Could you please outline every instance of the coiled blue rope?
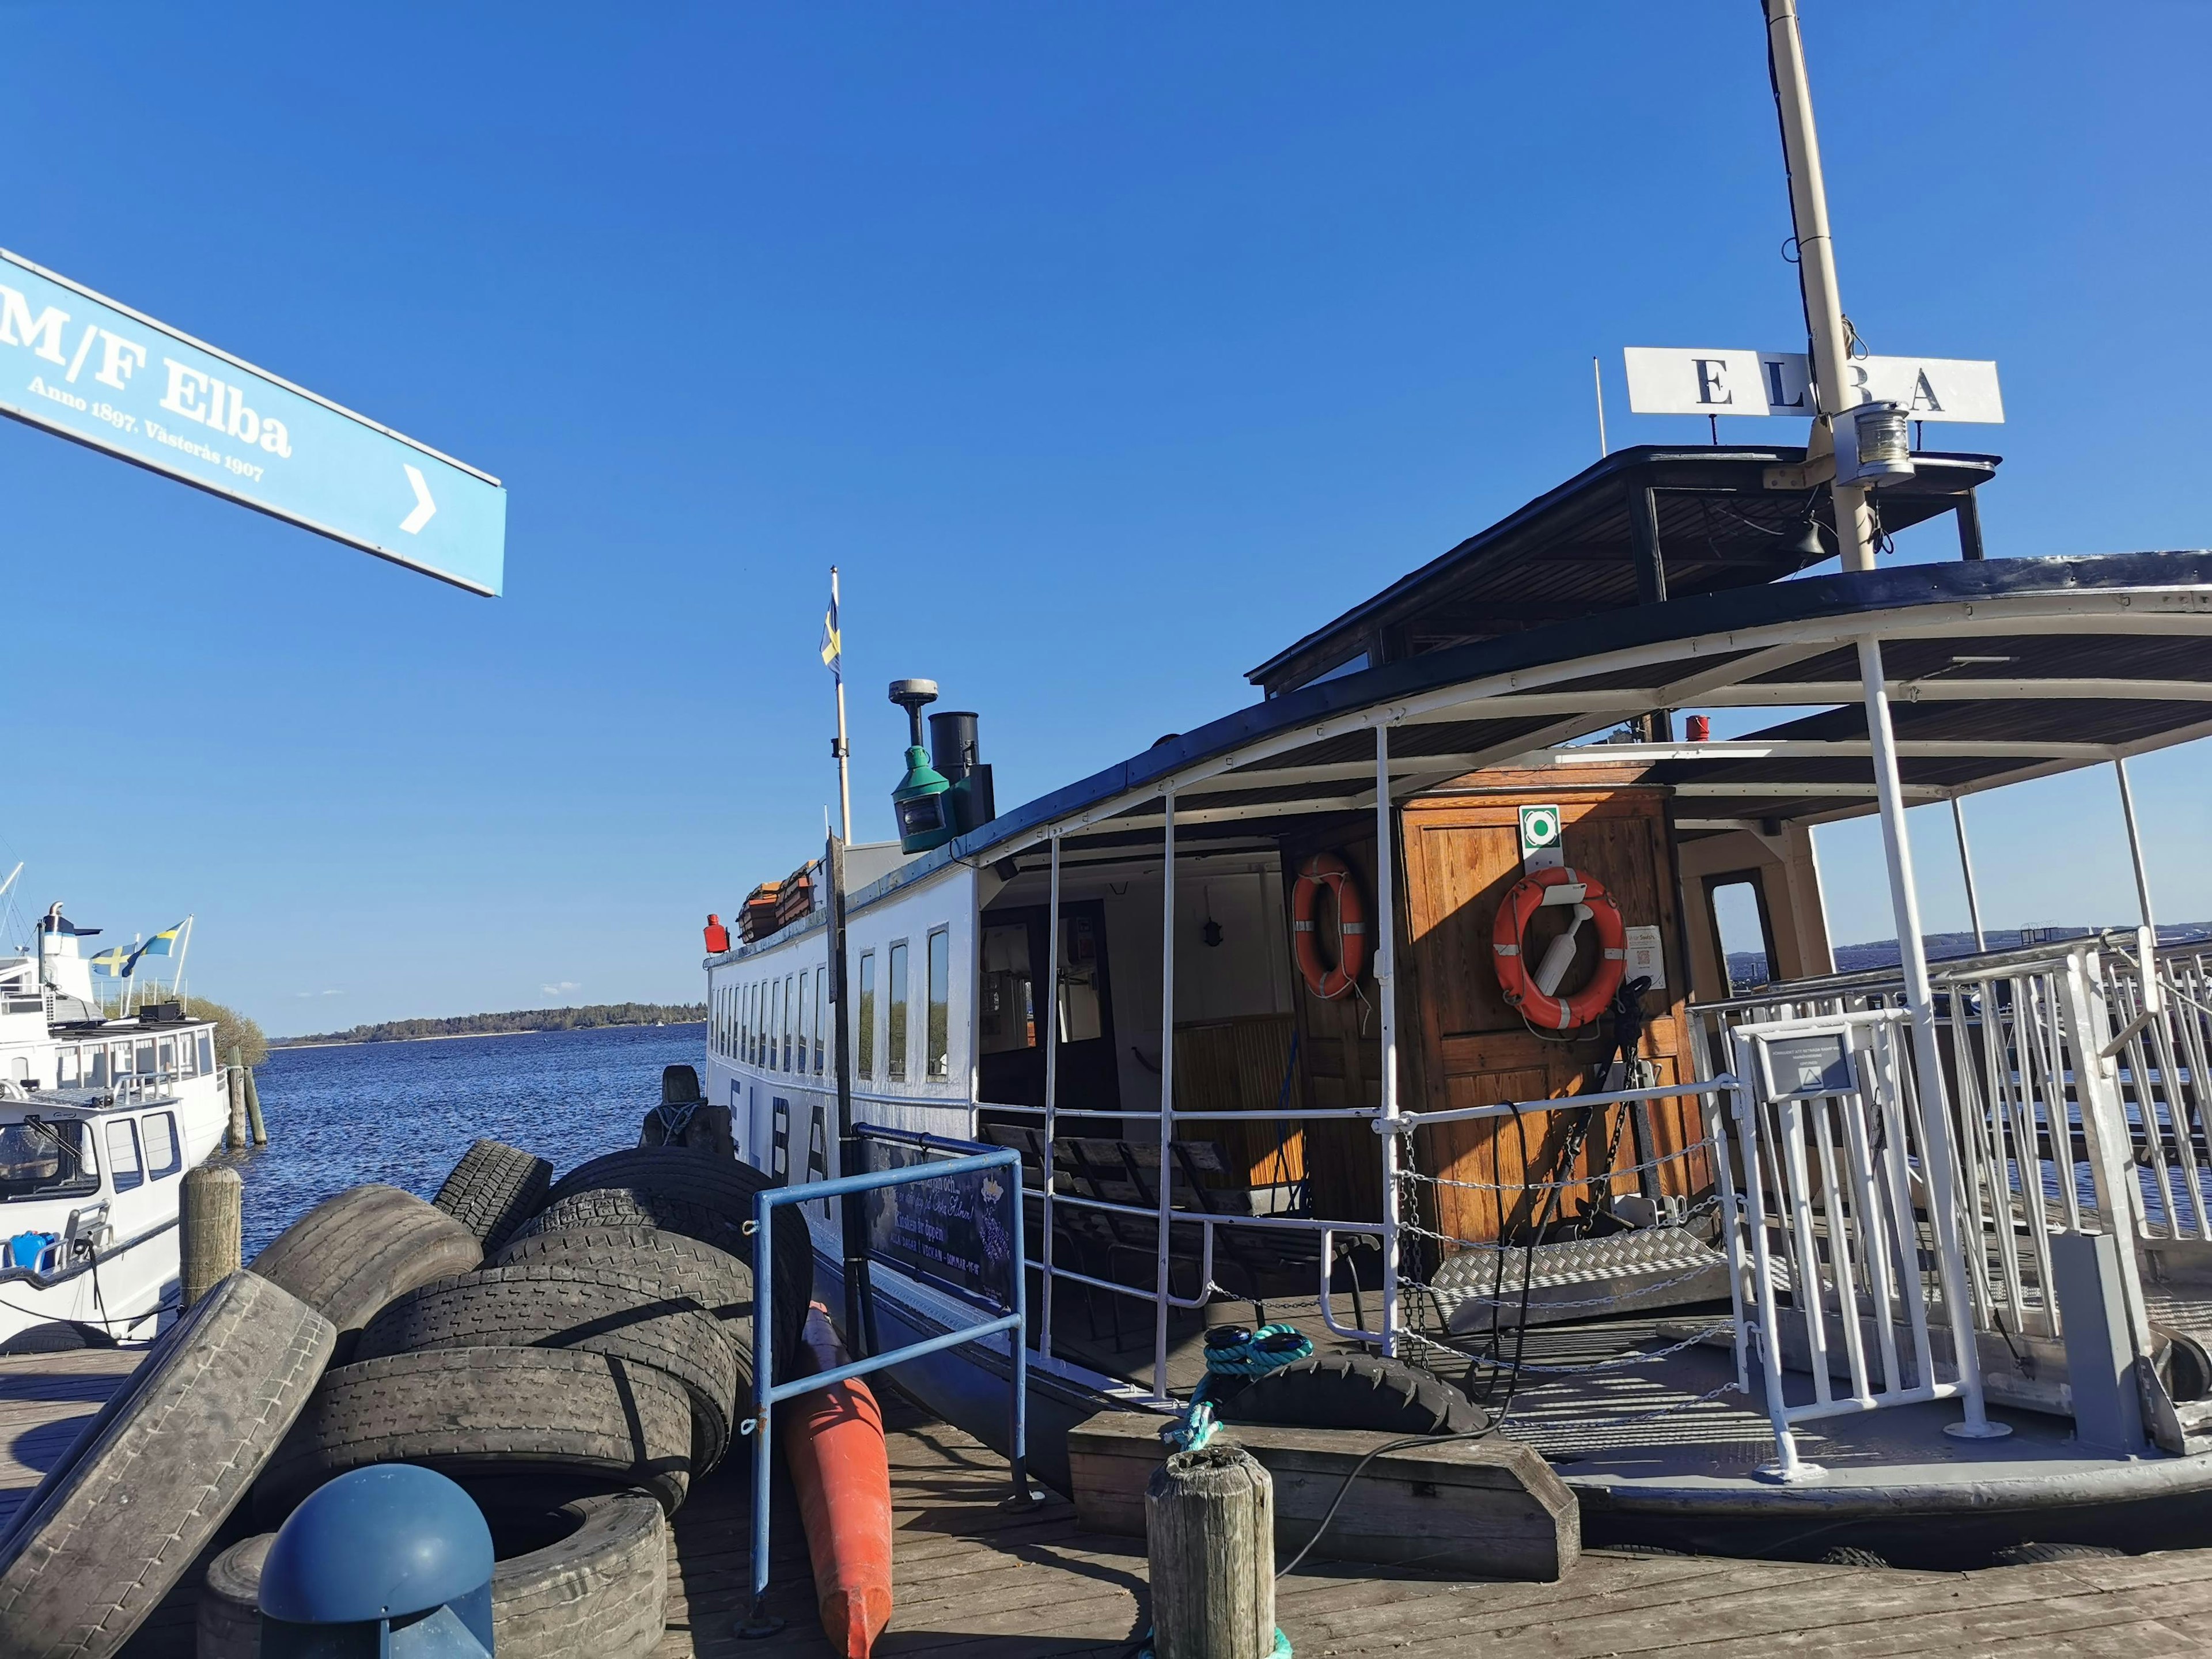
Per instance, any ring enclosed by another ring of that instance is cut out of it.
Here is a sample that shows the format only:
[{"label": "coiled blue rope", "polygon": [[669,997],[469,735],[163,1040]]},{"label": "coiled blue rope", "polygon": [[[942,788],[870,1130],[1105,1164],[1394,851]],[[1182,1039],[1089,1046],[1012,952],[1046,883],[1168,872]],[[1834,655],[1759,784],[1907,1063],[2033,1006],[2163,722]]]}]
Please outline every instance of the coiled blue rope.
[{"label": "coiled blue rope", "polygon": [[1218,1328],[1207,1334],[1206,1347],[1206,1376],[1194,1391],[1182,1414],[1161,1429],[1161,1438],[1177,1452],[1197,1449],[1209,1443],[1220,1426],[1208,1389],[1216,1377],[1256,1378],[1314,1352],[1313,1342],[1291,1325],[1271,1322],[1249,1332],[1233,1327]]}]

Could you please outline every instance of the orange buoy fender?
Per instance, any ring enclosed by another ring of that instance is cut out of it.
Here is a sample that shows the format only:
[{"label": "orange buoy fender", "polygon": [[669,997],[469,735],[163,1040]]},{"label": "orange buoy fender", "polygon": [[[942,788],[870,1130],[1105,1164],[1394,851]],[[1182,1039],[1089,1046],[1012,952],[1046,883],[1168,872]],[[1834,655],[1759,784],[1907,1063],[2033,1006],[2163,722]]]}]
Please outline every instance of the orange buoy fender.
[{"label": "orange buoy fender", "polygon": [[[1354,987],[1365,966],[1368,948],[1365,900],[1349,866],[1336,854],[1323,853],[1310,856],[1301,864],[1292,896],[1294,954],[1301,974],[1312,994],[1326,1000],[1335,1000]],[[1324,887],[1332,893],[1335,903],[1340,939],[1338,962],[1332,966],[1322,960],[1317,931],[1318,900]]]},{"label": "orange buoy fender", "polygon": [[[834,1650],[851,1659],[866,1659],[892,1613],[892,1520],[887,1455],[880,1409],[864,1380],[853,1379],[788,1400],[780,1409],[780,1437],[803,1518],[823,1627]],[[823,1304],[812,1304],[805,1322],[803,1346],[811,1372],[826,1371],[849,1362]]]},{"label": "orange buoy fender", "polygon": [[[1493,927],[1493,950],[1498,975],[1505,1001],[1538,1027],[1565,1031],[1590,1023],[1607,1009],[1624,978],[1626,967],[1625,925],[1617,904],[1594,877],[1565,866],[1529,872],[1509,890],[1497,914]],[[1538,988],[1522,947],[1527,925],[1553,887],[1578,884],[1585,889],[1578,903],[1586,909],[1597,933],[1601,953],[1589,983],[1570,998],[1561,999]]]}]

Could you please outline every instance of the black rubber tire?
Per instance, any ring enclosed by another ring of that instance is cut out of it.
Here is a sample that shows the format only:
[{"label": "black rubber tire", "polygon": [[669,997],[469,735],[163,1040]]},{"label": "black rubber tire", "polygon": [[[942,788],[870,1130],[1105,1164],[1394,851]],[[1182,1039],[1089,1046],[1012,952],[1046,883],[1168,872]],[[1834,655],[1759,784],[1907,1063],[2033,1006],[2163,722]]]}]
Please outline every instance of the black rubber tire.
[{"label": "black rubber tire", "polygon": [[1312,1356],[1263,1374],[1220,1406],[1223,1421],[1270,1425],[1369,1430],[1403,1436],[1476,1432],[1487,1426],[1487,1414],[1442,1378],[1398,1361],[1356,1353]]},{"label": "black rubber tire", "polygon": [[[559,1511],[565,1535],[539,1548],[496,1561],[491,1583],[495,1650],[502,1659],[567,1659],[588,1653],[595,1659],[644,1659],[658,1647],[664,1635],[669,1542],[667,1522],[653,1496],[632,1490],[578,1499]],[[263,1533],[233,1546],[210,1565],[198,1602],[197,1659],[259,1659],[258,1589],[262,1568],[275,1533]]]},{"label": "black rubber tire", "polygon": [[478,1139],[463,1156],[432,1200],[435,1207],[459,1219],[478,1240],[487,1255],[500,1248],[520,1224],[543,1207],[550,1187],[553,1165],[543,1158],[495,1139]]},{"label": "black rubber tire", "polygon": [[671,1514],[685,1497],[692,1471],[692,1408],[684,1389],[661,1371],[596,1353],[534,1347],[482,1347],[391,1356],[349,1364],[329,1371],[254,1490],[256,1518],[274,1526],[320,1484],[354,1468],[389,1461],[422,1464],[467,1485],[480,1478],[507,1486],[528,1481],[560,1493],[555,1501],[629,1486],[643,1487]]},{"label": "black rubber tire", "polygon": [[[703,1186],[664,1186],[641,1181],[633,1185],[584,1188],[557,1196],[517,1232],[516,1241],[549,1232],[645,1228],[684,1234],[750,1263],[753,1253],[743,1226],[751,1215],[749,1204],[741,1212],[726,1210]],[[807,1226],[794,1207],[778,1208],[774,1223],[775,1293],[773,1310],[780,1372],[793,1362],[813,1289],[813,1259]],[[678,1149],[666,1156],[702,1163],[698,1155]]]},{"label": "black rubber tire", "polygon": [[492,1347],[544,1347],[602,1353],[658,1370],[682,1383],[691,1398],[695,1416],[694,1461],[699,1474],[718,1464],[728,1445],[738,1407],[739,1367],[732,1335],[696,1297],[665,1288],[657,1279],[626,1274],[603,1262],[540,1261],[434,1281],[399,1296],[366,1326],[355,1351],[356,1360],[446,1349]]},{"label": "black rubber tire", "polygon": [[387,1185],[357,1186],[319,1204],[283,1231],[258,1255],[250,1268],[328,1317],[338,1331],[335,1364],[349,1363],[360,1329],[396,1296],[433,1279],[471,1270],[482,1261],[481,1243],[461,1222],[414,1195]]},{"label": "black rubber tire", "polygon": [[2001,1547],[1992,1553],[1991,1565],[2001,1566],[2048,1565],[2075,1559],[2118,1558],[2126,1553],[2114,1547],[2073,1543],[2047,1543],[2028,1542]]},{"label": "black rubber tire", "polygon": [[224,1551],[209,1565],[197,1603],[195,1659],[258,1659],[260,1634],[258,1596],[262,1569],[276,1534],[265,1531],[239,1541]]},{"label": "black rubber tire", "polygon": [[331,1323],[288,1292],[249,1273],[226,1278],[167,1334],[23,1504],[0,1544],[0,1652],[76,1659],[104,1659],[116,1651],[184,1576],[270,1460],[308,1401],[334,1343]]},{"label": "black rubber tire", "polygon": [[511,1241],[489,1265],[495,1267],[541,1262],[605,1269],[657,1284],[669,1294],[691,1297],[720,1321],[730,1335],[738,1369],[738,1407],[742,1415],[752,1399],[753,1290],[750,1264],[717,1247],[681,1234],[648,1227],[574,1229],[534,1234]]},{"label": "black rubber tire", "polygon": [[547,1194],[549,1203],[580,1192],[611,1188],[645,1186],[686,1196],[740,1220],[751,1218],[754,1200],[760,1191],[775,1184],[763,1171],[733,1159],[709,1156],[688,1147],[631,1147],[592,1158],[562,1176]]}]

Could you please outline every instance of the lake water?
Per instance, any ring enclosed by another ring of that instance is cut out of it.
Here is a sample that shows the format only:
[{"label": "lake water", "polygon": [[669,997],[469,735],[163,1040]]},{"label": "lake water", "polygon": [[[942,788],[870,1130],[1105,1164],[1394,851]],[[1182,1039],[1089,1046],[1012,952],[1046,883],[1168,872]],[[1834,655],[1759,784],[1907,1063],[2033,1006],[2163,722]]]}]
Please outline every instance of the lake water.
[{"label": "lake water", "polygon": [[352,1185],[377,1181],[431,1198],[471,1141],[487,1136],[521,1146],[552,1161],[557,1175],[594,1155],[635,1145],[643,1115],[660,1100],[660,1069],[670,1063],[703,1064],[706,1027],[690,1024],[273,1050],[255,1075],[271,1145],[230,1160],[245,1176],[244,1255],[247,1261],[294,1219],[320,1200]]}]

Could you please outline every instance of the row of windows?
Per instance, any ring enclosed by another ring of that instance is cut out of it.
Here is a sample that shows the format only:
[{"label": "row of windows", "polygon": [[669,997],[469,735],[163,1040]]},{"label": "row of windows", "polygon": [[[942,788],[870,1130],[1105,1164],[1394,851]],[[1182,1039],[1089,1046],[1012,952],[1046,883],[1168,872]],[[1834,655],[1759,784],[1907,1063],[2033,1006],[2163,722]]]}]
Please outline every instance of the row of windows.
[{"label": "row of windows", "polygon": [[[144,1036],[117,1042],[61,1046],[56,1052],[57,1073],[52,1086],[62,1088],[106,1088],[125,1075],[168,1075],[183,1078],[213,1073],[217,1067],[211,1031],[176,1036]],[[18,1081],[28,1081],[28,1059],[19,1055],[14,1063]]]},{"label": "row of windows", "polygon": [[[817,968],[775,978],[721,988],[714,998],[711,1042],[715,1053],[763,1069],[824,1074],[828,1033],[827,969]],[[884,948],[884,1023],[878,1044],[878,951],[865,951],[859,958],[854,1070],[860,1080],[875,1080],[879,1048],[884,1081],[904,1082],[909,1078],[910,948],[908,941],[897,940]],[[950,1078],[950,931],[940,927],[927,935],[923,1076],[939,1081]]]},{"label": "row of windows", "polygon": [[[78,1121],[65,1121],[51,1124],[0,1123],[0,1196],[9,1198],[60,1196],[96,1190],[99,1170],[87,1124]],[[173,1113],[149,1113],[138,1119],[116,1118],[105,1122],[104,1152],[116,1192],[131,1191],[147,1182],[176,1175],[182,1168],[182,1151]]]}]

